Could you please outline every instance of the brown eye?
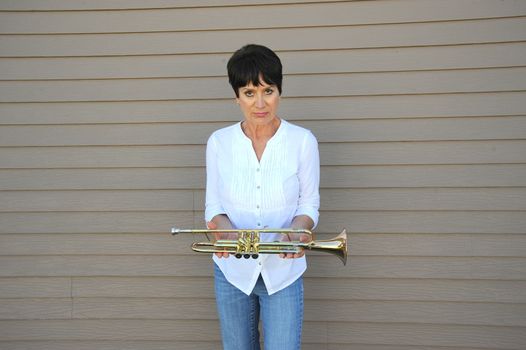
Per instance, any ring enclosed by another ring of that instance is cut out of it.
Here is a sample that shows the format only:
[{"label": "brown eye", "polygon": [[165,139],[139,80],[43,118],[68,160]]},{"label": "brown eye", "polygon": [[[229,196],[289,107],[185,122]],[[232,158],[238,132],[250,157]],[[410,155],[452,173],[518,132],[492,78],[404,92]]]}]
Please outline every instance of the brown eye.
[{"label": "brown eye", "polygon": [[271,95],[274,91],[273,89],[269,88],[270,89],[266,89],[265,92],[267,95]]}]

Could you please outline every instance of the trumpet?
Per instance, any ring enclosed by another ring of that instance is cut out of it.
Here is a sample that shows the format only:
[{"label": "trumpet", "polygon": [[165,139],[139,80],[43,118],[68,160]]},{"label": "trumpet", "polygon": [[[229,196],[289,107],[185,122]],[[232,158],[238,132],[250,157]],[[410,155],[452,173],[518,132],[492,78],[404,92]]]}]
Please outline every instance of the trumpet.
[{"label": "trumpet", "polygon": [[[213,230],[209,229],[182,229],[174,227],[171,231],[172,235],[184,233],[201,234],[237,234],[238,239],[219,239],[214,242],[195,242],[190,246],[193,251],[204,253],[211,253],[226,252],[232,254],[238,259],[242,257],[246,259],[252,258],[256,259],[262,254],[300,253],[303,250],[310,250],[330,253],[337,256],[345,266],[347,259],[347,234],[345,229],[334,238],[326,240],[314,240],[314,235],[310,230],[302,229],[220,229]],[[310,239],[306,242],[298,241],[277,241],[269,242],[261,241],[261,236],[265,234],[279,234],[289,236],[292,234],[301,234],[308,235]]]}]

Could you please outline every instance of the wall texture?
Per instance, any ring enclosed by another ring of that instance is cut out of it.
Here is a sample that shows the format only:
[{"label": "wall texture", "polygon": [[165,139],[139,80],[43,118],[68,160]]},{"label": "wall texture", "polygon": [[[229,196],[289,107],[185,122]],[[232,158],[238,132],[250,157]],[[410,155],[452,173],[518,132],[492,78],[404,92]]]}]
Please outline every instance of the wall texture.
[{"label": "wall texture", "polygon": [[281,55],[286,71],[281,116],[313,130],[320,142],[322,169],[322,211],[318,237],[330,237],[346,227],[350,233],[351,263],[343,268],[333,256],[311,254],[306,279],[306,313],[304,349],[357,350],[483,350],[526,349],[526,1],[517,0],[386,0],[374,1],[106,0],[6,0],[0,1],[0,350],[75,350],[220,349],[212,287],[210,258],[190,252],[191,237],[170,237],[170,226],[203,227],[204,144],[211,131],[241,119],[225,74],[226,60],[233,51],[249,41],[268,45]]}]

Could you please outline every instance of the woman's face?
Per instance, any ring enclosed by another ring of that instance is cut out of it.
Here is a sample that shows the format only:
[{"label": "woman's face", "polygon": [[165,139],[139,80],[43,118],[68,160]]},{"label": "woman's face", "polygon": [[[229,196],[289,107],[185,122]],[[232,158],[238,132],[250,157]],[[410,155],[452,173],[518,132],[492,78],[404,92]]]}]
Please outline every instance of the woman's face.
[{"label": "woman's face", "polygon": [[243,87],[239,88],[239,97],[236,99],[244,115],[246,121],[251,124],[257,126],[269,124],[277,118],[277,111],[280,98],[279,91],[276,85],[270,85],[264,82],[263,79],[260,79],[260,85],[255,86],[251,83]]}]

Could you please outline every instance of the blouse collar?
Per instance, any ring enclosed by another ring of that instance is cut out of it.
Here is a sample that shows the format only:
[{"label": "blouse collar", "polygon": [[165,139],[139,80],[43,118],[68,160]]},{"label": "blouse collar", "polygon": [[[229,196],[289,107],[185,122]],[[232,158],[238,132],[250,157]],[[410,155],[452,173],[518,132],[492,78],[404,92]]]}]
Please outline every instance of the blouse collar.
[{"label": "blouse collar", "polygon": [[[278,139],[285,133],[285,130],[288,124],[288,122],[280,117],[280,125],[279,125],[277,130],[274,135],[270,138],[268,142],[273,142],[273,140]],[[251,142],[250,138],[246,135],[242,129],[242,121],[238,122],[236,127],[237,133],[240,138]]]}]

